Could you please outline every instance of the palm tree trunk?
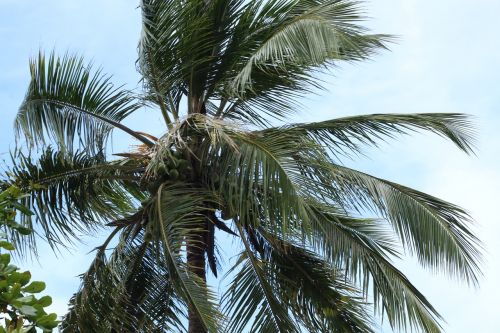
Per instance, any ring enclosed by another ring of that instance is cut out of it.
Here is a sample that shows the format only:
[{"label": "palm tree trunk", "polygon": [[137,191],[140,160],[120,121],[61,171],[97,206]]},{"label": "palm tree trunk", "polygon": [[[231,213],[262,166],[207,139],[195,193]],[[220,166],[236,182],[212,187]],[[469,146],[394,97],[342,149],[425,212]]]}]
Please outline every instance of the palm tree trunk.
[{"label": "palm tree trunk", "polygon": [[[187,244],[187,260],[188,266],[190,271],[202,279],[206,283],[205,255],[205,250],[203,246],[205,240],[203,234],[198,233],[198,234],[194,236],[192,241]],[[189,306],[188,313],[189,326],[188,327],[188,333],[205,333],[207,332],[195,309],[191,306]]]},{"label": "palm tree trunk", "polygon": [[[187,244],[187,259],[188,269],[194,274],[201,278],[201,279],[206,285],[206,265],[205,260],[207,227],[204,224],[198,231]],[[189,304],[188,311],[188,333],[207,333],[207,331],[193,306]],[[198,161],[191,156],[190,155],[188,159],[193,167],[193,182],[198,184],[202,171]],[[195,96],[192,96],[191,112],[195,113],[199,113],[205,110],[204,104],[200,102],[199,98]],[[195,138],[193,148],[192,146],[193,151],[199,151],[200,138]],[[194,226],[195,228],[201,226]]]}]

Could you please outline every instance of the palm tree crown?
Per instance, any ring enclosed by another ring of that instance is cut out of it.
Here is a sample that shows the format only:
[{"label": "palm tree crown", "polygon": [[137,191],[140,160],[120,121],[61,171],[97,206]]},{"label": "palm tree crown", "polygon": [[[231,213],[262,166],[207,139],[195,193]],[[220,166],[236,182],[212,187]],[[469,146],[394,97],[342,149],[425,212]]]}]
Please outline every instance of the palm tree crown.
[{"label": "palm tree crown", "polygon": [[[441,332],[439,313],[391,261],[406,252],[416,256],[423,267],[441,271],[473,284],[478,281],[479,243],[469,229],[470,218],[463,209],[425,193],[342,166],[342,158],[389,137],[418,130],[428,130],[448,139],[466,153],[472,152],[473,132],[466,116],[459,114],[378,114],[349,117],[313,123],[286,123],[287,117],[300,108],[300,98],[321,86],[316,77],[337,62],[363,60],[384,47],[391,37],[371,34],[360,25],[364,18],[356,0],[141,0],[142,34],[139,42],[137,68],[142,77],[143,91],[128,91],[112,84],[110,78],[75,56],[40,55],[31,61],[31,83],[14,123],[20,139],[11,170],[5,174],[1,186],[16,185],[30,194],[22,203],[37,214],[21,218],[24,226],[33,227],[54,247],[75,240],[82,234],[104,229],[110,232],[107,241],[96,250],[95,260],[83,276],[81,288],[73,297],[61,327],[64,332],[356,332],[375,332],[369,311],[372,306],[396,329]],[[144,106],[160,111],[166,126],[160,138],[126,127],[121,121]],[[125,132],[139,144],[132,150],[110,157],[108,140],[115,129]],[[230,236],[239,252],[232,267],[223,267],[215,232]],[[206,282],[207,272],[217,277],[223,268],[230,283],[220,296]],[[35,238],[29,239],[26,250],[35,246]],[[370,213],[377,218],[363,218]],[[111,241],[117,245],[109,251]]]}]

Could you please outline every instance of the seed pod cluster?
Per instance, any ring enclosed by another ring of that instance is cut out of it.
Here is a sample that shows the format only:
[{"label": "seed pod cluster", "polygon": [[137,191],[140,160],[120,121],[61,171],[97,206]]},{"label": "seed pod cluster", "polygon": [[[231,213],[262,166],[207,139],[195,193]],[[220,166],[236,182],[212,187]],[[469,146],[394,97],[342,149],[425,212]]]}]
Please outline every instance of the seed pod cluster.
[{"label": "seed pod cluster", "polygon": [[175,151],[171,151],[156,168],[156,176],[154,180],[149,180],[147,187],[148,191],[153,194],[157,191],[161,184],[165,183],[169,183],[177,181],[185,181],[191,178],[191,174],[192,168],[190,164],[184,157],[181,152]]},{"label": "seed pod cluster", "polygon": [[187,160],[179,156],[172,155],[165,159],[164,158],[163,164],[158,168],[158,172],[164,180],[187,180],[190,176],[191,168]]}]

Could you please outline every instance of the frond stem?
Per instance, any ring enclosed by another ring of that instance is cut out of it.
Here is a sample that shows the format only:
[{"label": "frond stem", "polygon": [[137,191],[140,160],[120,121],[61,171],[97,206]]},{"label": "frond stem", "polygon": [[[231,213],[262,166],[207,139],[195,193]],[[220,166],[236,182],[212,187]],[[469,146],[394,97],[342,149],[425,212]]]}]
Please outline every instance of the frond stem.
[{"label": "frond stem", "polygon": [[164,120],[167,125],[168,129],[169,128],[172,126],[172,122],[168,114],[165,104],[163,100],[160,96],[157,95],[157,102],[161,110]]},{"label": "frond stem", "polygon": [[34,99],[26,102],[26,104],[31,103],[49,103],[65,108],[69,108],[85,114],[98,119],[111,125],[114,127],[118,128],[132,136],[145,144],[146,146],[151,147],[154,145],[153,143],[144,137],[128,127],[120,123],[110,119],[88,111],[84,109],[71,104],[58,101],[50,99]]},{"label": "frond stem", "polygon": [[102,254],[103,254],[109,244],[114,237],[123,227],[119,226],[115,228],[106,239],[103,244],[97,247],[96,249],[98,250],[98,256]]},{"label": "frond stem", "polygon": [[174,118],[174,120],[179,120],[178,109],[175,104],[170,93],[167,95],[168,99],[172,112],[172,114]]}]

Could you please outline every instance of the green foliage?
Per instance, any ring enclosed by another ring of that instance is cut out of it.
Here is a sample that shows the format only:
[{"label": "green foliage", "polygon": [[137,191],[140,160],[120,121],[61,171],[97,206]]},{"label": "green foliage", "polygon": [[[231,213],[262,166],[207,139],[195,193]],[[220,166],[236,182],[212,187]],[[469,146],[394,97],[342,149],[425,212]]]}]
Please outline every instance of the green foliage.
[{"label": "green foliage", "polygon": [[[108,239],[96,251],[96,258],[82,278],[82,286],[70,301],[70,310],[61,324],[62,332],[186,332],[185,322],[205,332],[315,332],[372,333],[376,325],[370,312],[386,317],[393,329],[441,332],[439,312],[393,263],[393,259],[405,255],[415,255],[422,266],[476,285],[480,272],[480,242],[470,230],[471,219],[462,208],[419,191],[345,167],[342,160],[361,154],[366,146],[376,147],[382,141],[418,131],[427,131],[448,139],[465,153],[473,153],[474,131],[467,115],[448,113],[408,114],[370,114],[310,123],[287,124],[287,116],[303,108],[298,99],[322,87],[318,75],[342,61],[361,61],[386,48],[391,36],[370,33],[362,24],[364,18],[358,0],[142,0],[141,5],[143,32],[139,43],[137,67],[142,77],[143,91],[134,93],[114,87],[107,76],[92,70],[77,56],[40,55],[31,62],[31,83],[15,122],[19,137],[26,136],[29,146],[17,145],[12,167],[0,180],[2,189],[15,185],[28,194],[21,199],[19,224],[9,222],[13,242],[34,249],[34,237],[15,236],[33,228],[54,247],[78,240],[81,235],[111,227]],[[230,282],[221,297],[205,282],[208,269],[215,277],[224,266],[215,232],[229,233],[242,250],[230,271]],[[142,105],[158,109],[165,122],[165,131],[160,138],[123,126],[122,121]],[[116,127],[142,143],[126,152],[108,155],[106,142]],[[23,292],[40,290],[42,285],[36,283]],[[2,241],[0,247],[9,250],[13,245]],[[116,236],[116,246],[107,251]]]},{"label": "green foliage", "polygon": [[185,331],[183,320],[185,315],[184,304],[172,285],[169,272],[162,262],[157,260],[159,244],[151,241],[142,231],[136,235],[129,234],[131,228],[127,228],[120,238],[119,244],[108,259],[104,254],[103,248],[99,252],[90,268],[82,277],[82,284],[81,288],[70,301],[70,310],[61,325],[60,330],[78,333],[95,332],[109,332],[113,329],[118,331],[148,333],[146,332],[173,331],[181,332]]},{"label": "green foliage", "polygon": [[102,75],[100,71],[92,72],[92,65],[85,65],[81,57],[67,55],[59,59],[53,52],[47,59],[41,52],[37,58],[32,60],[30,67],[32,80],[24,101],[16,118],[16,127],[19,136],[22,132],[30,145],[43,146],[47,139],[52,139],[61,147],[68,150],[72,150],[74,145],[82,143],[85,148],[92,152],[102,151],[106,146],[106,142],[111,130],[117,126],[127,129],[117,123],[129,114],[140,107],[131,93],[114,87],[110,82],[110,78]]},{"label": "green foliage", "polygon": [[[45,332],[51,332],[58,325],[57,316],[54,312],[49,314],[43,309],[52,304],[52,300],[50,296],[45,296],[39,297],[36,295],[44,291],[46,286],[44,282],[38,281],[31,281],[31,275],[29,271],[21,272],[19,268],[11,263],[11,255],[8,253],[0,253],[0,311],[3,315],[4,322],[0,328],[0,333],[35,333],[37,328]],[[18,210],[25,214],[31,214],[29,210],[20,204],[19,202],[24,196],[18,188],[11,187],[0,193],[0,225],[5,228],[8,228],[25,235],[30,233],[30,230],[23,227],[15,222],[15,218]],[[15,246],[6,239],[6,233],[1,236],[0,247],[9,251],[15,250]]]},{"label": "green foliage", "polygon": [[[89,154],[79,151],[70,152],[58,151],[49,146],[37,158],[20,153],[13,161],[13,165],[6,175],[9,184],[13,184],[29,194],[19,199],[23,206],[35,213],[31,214],[21,214],[20,223],[31,230],[36,222],[41,227],[41,231],[51,246],[55,246],[74,239],[77,233],[91,233],[100,227],[99,222],[118,218],[122,213],[132,211],[134,199],[141,199],[140,191],[132,181],[137,178],[137,170],[141,165],[133,161],[120,163],[108,162],[100,155]],[[28,248],[36,251],[34,237],[18,237],[16,232],[12,237],[24,253]]]}]

